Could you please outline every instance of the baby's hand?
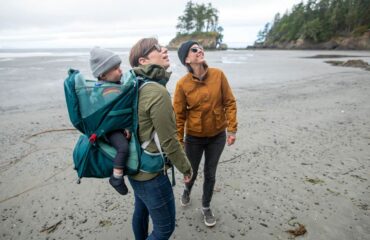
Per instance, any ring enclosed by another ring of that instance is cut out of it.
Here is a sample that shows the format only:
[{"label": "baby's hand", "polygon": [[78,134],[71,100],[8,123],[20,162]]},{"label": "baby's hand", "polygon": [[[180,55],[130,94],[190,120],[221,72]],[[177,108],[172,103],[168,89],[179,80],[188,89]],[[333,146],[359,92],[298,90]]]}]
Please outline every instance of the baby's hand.
[{"label": "baby's hand", "polygon": [[185,183],[189,183],[191,180],[191,175],[184,175],[183,182]]},{"label": "baby's hand", "polygon": [[129,130],[127,129],[125,129],[124,132],[127,139],[130,139],[131,138],[131,134]]}]

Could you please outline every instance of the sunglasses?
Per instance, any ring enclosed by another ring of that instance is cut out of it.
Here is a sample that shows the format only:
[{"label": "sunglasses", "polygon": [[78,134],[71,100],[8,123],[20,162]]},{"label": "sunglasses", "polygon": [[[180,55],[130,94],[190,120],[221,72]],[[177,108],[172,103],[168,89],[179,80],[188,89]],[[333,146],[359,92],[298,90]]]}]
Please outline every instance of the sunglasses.
[{"label": "sunglasses", "polygon": [[194,47],[189,50],[194,53],[199,53],[197,52],[203,51],[203,48],[199,46],[200,47]]},{"label": "sunglasses", "polygon": [[154,44],[154,45],[145,51],[144,51],[143,55],[144,57],[151,53],[154,49],[155,50],[159,52],[161,52],[162,48],[162,46],[158,44]]}]

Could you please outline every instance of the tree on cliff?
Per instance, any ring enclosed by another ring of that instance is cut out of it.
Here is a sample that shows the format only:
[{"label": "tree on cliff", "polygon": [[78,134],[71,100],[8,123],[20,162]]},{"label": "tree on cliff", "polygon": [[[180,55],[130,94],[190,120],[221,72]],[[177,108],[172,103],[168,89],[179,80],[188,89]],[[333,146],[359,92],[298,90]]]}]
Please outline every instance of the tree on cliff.
[{"label": "tree on cliff", "polygon": [[194,5],[190,0],[186,5],[184,12],[184,15],[178,17],[179,22],[176,26],[177,29],[179,29],[180,33],[188,33],[192,31],[194,29],[195,25],[193,20],[194,18],[195,13],[193,9],[194,9]]},{"label": "tree on cliff", "polygon": [[269,29],[270,23],[266,23],[263,30],[261,30],[258,32],[257,39],[255,42],[257,44],[263,43],[264,42],[269,31]]},{"label": "tree on cliff", "polygon": [[211,3],[205,4],[195,4],[191,1],[188,1],[185,7],[184,14],[178,18],[178,24],[175,26],[178,30],[178,35],[182,35],[198,33],[205,32],[207,33],[212,32],[217,32],[217,42],[221,44],[223,36],[222,34],[223,28],[218,25],[218,10],[213,7]]},{"label": "tree on cliff", "polygon": [[257,43],[271,43],[293,41],[300,39],[310,40],[314,43],[327,41],[336,36],[361,35],[370,29],[370,0],[308,0],[306,4],[302,2],[294,6],[290,12],[286,12],[282,17],[277,14],[268,32],[265,32],[266,28],[260,31],[258,35]]}]

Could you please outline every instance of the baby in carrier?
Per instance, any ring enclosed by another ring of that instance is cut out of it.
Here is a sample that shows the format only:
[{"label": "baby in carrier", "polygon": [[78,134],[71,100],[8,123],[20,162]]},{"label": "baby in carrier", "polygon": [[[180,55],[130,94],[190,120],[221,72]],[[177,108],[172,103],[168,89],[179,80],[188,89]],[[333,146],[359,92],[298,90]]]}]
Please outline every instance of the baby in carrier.
[{"label": "baby in carrier", "polygon": [[[104,84],[110,83],[108,87],[103,89],[102,95],[98,99],[101,101],[110,101],[116,97],[122,92],[119,87],[122,74],[122,71],[120,67],[121,61],[120,57],[116,54],[106,49],[95,47],[90,51],[90,65],[93,76],[100,80],[95,84],[98,86],[104,86]],[[128,140],[130,137],[130,133],[126,128],[121,130],[113,131],[106,134],[106,136],[110,144],[116,149],[117,153],[114,159],[113,164],[114,169],[109,181],[113,188],[122,195],[127,194],[128,190],[123,178],[125,165],[128,158],[129,148]],[[117,84],[117,87],[112,86],[111,82]]]}]

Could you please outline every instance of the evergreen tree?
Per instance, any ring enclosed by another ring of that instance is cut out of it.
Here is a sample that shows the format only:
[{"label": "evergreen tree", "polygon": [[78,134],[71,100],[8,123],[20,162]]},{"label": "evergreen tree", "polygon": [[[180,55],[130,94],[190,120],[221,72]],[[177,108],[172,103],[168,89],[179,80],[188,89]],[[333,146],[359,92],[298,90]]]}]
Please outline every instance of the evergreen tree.
[{"label": "evergreen tree", "polygon": [[211,31],[217,31],[218,21],[218,10],[215,8],[213,8],[211,3],[208,3],[208,5],[206,9],[206,32]]},{"label": "evergreen tree", "polygon": [[179,22],[176,27],[178,30],[179,28],[180,33],[189,33],[194,27],[194,16],[195,14],[194,9],[194,5],[191,0],[188,2],[187,3],[184,11],[184,15],[178,17]]},{"label": "evergreen tree", "polygon": [[260,30],[258,33],[256,43],[260,43],[264,42],[268,33],[269,29],[270,23],[266,23],[263,30]]},{"label": "evergreen tree", "polygon": [[223,39],[223,35],[224,36],[222,33],[224,29],[222,28],[224,27],[218,26],[216,30],[217,34],[218,32],[216,39],[217,44],[221,44]]},{"label": "evergreen tree", "polygon": [[207,10],[205,5],[203,4],[196,4],[196,6],[194,9],[195,30],[197,32],[202,32],[205,27],[207,15]]},{"label": "evergreen tree", "polygon": [[205,4],[195,4],[190,0],[186,5],[183,16],[178,17],[178,24],[175,26],[178,30],[178,34],[191,34],[197,32],[218,32],[218,38],[219,44],[222,40],[222,34],[223,28],[218,25],[218,10],[213,7],[211,3]]},{"label": "evergreen tree", "polygon": [[291,41],[301,38],[309,40],[316,43],[326,41],[333,37],[340,35],[349,35],[353,34],[360,35],[369,30],[370,28],[370,0],[308,0],[305,5],[303,2],[293,6],[291,11],[286,13],[280,18],[280,14],[276,14],[270,29],[266,34],[263,29],[258,34],[256,42],[262,41],[263,37],[265,36],[264,42],[269,43]]}]

